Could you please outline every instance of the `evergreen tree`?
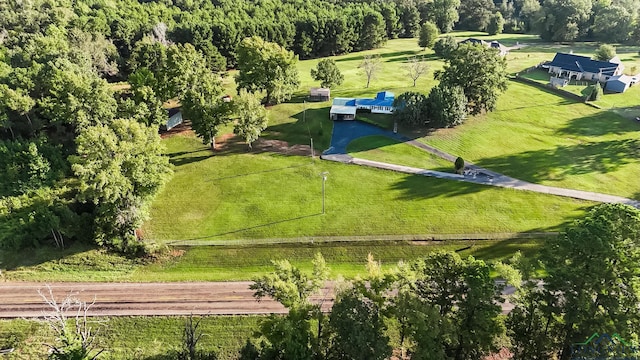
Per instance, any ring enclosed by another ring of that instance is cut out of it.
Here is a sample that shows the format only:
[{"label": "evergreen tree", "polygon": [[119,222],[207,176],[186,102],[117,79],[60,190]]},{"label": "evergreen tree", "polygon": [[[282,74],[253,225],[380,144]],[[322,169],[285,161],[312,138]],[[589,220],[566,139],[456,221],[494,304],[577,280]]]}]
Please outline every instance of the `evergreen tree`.
[{"label": "evergreen tree", "polygon": [[424,49],[428,48],[432,48],[437,40],[439,35],[439,31],[436,25],[430,22],[425,22],[420,29],[418,45]]},{"label": "evergreen tree", "polygon": [[340,85],[344,81],[344,77],[341,73],[334,59],[323,59],[318,62],[316,68],[311,68],[311,77],[317,81],[321,81],[320,86],[324,88],[331,88]]}]

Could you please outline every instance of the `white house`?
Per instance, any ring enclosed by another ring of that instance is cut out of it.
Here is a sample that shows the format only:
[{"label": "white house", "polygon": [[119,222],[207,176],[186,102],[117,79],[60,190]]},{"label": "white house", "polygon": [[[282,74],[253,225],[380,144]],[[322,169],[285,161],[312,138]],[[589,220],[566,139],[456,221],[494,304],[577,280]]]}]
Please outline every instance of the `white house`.
[{"label": "white house", "polygon": [[557,53],[552,61],[546,65],[549,69],[549,73],[555,74],[559,77],[563,78],[579,80],[587,80],[605,82],[613,76],[622,75],[624,68],[623,64],[619,63],[609,62],[594,60],[588,57],[578,55],[563,53]]}]

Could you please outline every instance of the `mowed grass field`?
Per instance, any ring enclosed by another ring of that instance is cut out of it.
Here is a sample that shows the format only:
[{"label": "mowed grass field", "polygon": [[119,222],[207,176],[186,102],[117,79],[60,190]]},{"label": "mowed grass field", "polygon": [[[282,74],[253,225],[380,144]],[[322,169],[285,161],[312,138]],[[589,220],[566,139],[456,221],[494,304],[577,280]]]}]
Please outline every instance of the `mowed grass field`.
[{"label": "mowed grass field", "polygon": [[358,275],[366,275],[365,264],[369,253],[382,264],[383,270],[395,267],[399,261],[409,262],[436,251],[456,251],[464,257],[470,255],[489,262],[508,260],[518,250],[528,257],[534,257],[544,245],[544,239],[516,239],[511,240],[445,241],[406,241],[313,243],[231,246],[212,246],[178,247],[152,262],[128,258],[89,247],[77,245],[63,251],[42,248],[30,253],[0,254],[0,266],[3,270],[5,280],[20,281],[42,281],[42,274],[46,274],[47,281],[91,281],[134,282],[217,281],[251,280],[273,270],[271,261],[285,259],[301,269],[311,270],[314,254],[322,253],[331,271],[331,277],[351,279]]},{"label": "mowed grass field", "polygon": [[[214,154],[194,136],[173,136],[164,141],[175,170],[173,177],[153,202],[151,209],[151,220],[143,226],[145,238],[161,242],[184,240],[214,242],[218,240],[331,236],[452,233],[484,233],[556,230],[563,225],[581,215],[592,203],[540,194],[473,184],[448,181],[336,163],[300,156],[288,156],[275,153],[248,153],[245,149]],[[329,172],[326,188],[326,213],[322,214],[321,172]]]},{"label": "mowed grass field", "polygon": [[464,124],[456,128],[439,130],[419,140],[492,170],[531,182],[554,186],[612,194],[640,199],[640,185],[637,180],[640,176],[640,124],[613,112],[594,108],[521,83],[511,82],[507,91],[500,99],[496,110],[483,116],[472,117]]},{"label": "mowed grass field", "polygon": [[454,164],[437,156],[415,147],[384,136],[369,136],[352,141],[347,148],[348,153],[353,157],[420,168],[448,172],[454,172]]}]

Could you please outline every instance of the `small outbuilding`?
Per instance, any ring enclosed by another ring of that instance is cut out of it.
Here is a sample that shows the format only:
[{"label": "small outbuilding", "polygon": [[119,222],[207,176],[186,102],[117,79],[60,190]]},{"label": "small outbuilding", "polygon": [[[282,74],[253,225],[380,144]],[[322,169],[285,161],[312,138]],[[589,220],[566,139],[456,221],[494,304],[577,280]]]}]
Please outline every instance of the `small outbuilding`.
[{"label": "small outbuilding", "polygon": [[164,131],[166,131],[170,130],[183,122],[182,114],[179,108],[178,108],[167,109],[168,113],[168,117],[167,121],[163,124],[161,124],[160,129]]},{"label": "small outbuilding", "polygon": [[329,88],[310,88],[310,92],[309,99],[312,101],[329,101],[330,99],[331,92]]},{"label": "small outbuilding", "polygon": [[623,93],[632,85],[635,84],[634,78],[630,76],[624,75],[620,75],[618,76],[612,76],[606,81],[604,90],[608,92]]}]

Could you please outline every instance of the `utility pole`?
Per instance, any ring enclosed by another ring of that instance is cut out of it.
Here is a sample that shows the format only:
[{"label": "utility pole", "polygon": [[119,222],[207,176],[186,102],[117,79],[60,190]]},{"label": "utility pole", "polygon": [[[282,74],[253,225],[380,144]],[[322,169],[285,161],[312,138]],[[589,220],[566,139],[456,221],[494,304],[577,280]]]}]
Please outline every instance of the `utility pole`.
[{"label": "utility pole", "polygon": [[322,174],[321,172],[322,180],[322,214],[325,214],[325,183],[327,179],[327,174],[328,176],[329,172],[323,172]]}]

